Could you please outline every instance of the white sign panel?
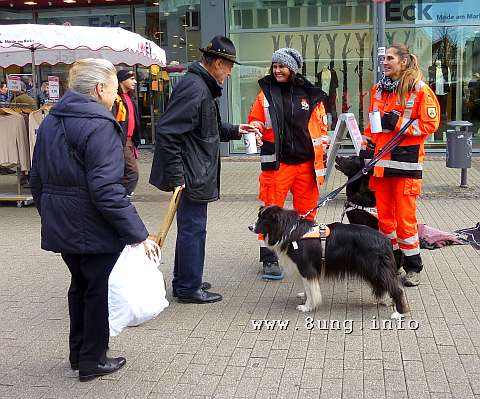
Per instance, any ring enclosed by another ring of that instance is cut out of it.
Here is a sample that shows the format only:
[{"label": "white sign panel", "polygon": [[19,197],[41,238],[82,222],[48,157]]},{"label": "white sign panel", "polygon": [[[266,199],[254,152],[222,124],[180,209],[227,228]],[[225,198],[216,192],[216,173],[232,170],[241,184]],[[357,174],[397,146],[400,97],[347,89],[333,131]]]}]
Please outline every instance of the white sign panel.
[{"label": "white sign panel", "polygon": [[48,85],[49,83],[48,89],[49,99],[58,99],[60,96],[60,92],[59,77],[57,76],[48,76]]},{"label": "white sign panel", "polygon": [[10,91],[12,91],[16,92],[21,91],[21,77],[19,76],[14,76],[11,75],[7,76],[7,86]]}]

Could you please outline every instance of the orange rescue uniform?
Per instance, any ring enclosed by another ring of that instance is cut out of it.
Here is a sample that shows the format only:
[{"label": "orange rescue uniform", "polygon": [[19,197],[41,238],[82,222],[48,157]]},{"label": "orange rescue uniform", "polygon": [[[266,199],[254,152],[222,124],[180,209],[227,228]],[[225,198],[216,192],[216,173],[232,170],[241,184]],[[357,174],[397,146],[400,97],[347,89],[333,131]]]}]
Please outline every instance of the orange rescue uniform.
[{"label": "orange rescue uniform", "polygon": [[[293,195],[293,207],[301,214],[306,213],[317,205],[319,193],[318,187],[323,184],[325,172],[324,153],[324,146],[328,139],[327,128],[327,120],[325,108],[322,102],[315,104],[308,121],[308,130],[313,146],[314,156],[311,161],[298,164],[290,164],[282,163],[280,159],[280,147],[278,135],[275,131],[271,121],[270,105],[263,92],[260,92],[251,108],[247,122],[258,127],[262,134],[263,145],[261,149],[261,159],[262,171],[259,178],[260,185],[259,198],[265,205],[277,205],[283,207],[287,195],[290,190]],[[301,104],[308,112],[310,104],[304,99]],[[312,212],[307,218],[314,219],[316,212]]]},{"label": "orange rescue uniform", "polygon": [[421,270],[420,249],[417,229],[416,208],[416,198],[421,192],[421,182],[425,152],[424,143],[427,137],[438,129],[440,121],[440,107],[434,92],[422,81],[418,81],[413,90],[408,93],[405,107],[401,107],[396,93],[377,90],[377,84],[372,88],[369,112],[379,110],[382,116],[387,112],[395,112],[400,115],[393,131],[384,130],[380,133],[371,133],[370,123],[363,133],[375,144],[375,154],[385,146],[388,142],[410,119],[414,120],[405,133],[406,137],[398,147],[383,157],[375,166],[370,182],[370,187],[375,191],[379,220],[379,229],[391,239],[394,250],[400,249],[406,257],[404,266],[406,271],[413,270],[417,272]]}]

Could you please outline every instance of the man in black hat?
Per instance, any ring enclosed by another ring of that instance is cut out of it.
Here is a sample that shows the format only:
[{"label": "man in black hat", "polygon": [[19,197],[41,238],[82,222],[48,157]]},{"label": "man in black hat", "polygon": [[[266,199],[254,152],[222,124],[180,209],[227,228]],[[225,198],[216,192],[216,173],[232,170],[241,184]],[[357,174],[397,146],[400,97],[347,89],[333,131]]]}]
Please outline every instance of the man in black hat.
[{"label": "man in black hat", "polygon": [[207,204],[219,198],[220,159],[219,142],[242,138],[242,134],[256,130],[247,124],[233,125],[221,122],[217,99],[222,95],[223,83],[231,73],[234,63],[238,64],[234,45],[227,37],[215,36],[206,47],[199,50],[203,53],[201,60],[192,64],[185,75],[175,86],[168,105],[157,126],[155,151],[149,183],[164,191],[171,191],[178,187],[184,187],[177,213],[177,235],[173,282],[173,294],[180,302],[199,303],[210,303],[222,300],[221,294],[206,291],[212,286],[202,280],[204,264],[207,215]]},{"label": "man in black hat", "polygon": [[123,183],[126,188],[128,197],[132,195],[138,182],[139,176],[138,164],[136,160],[138,157],[138,146],[140,142],[140,121],[136,101],[133,97],[137,83],[134,72],[130,70],[120,70],[117,72],[118,84],[118,94],[113,107],[112,111],[117,121],[122,128],[124,135],[123,139],[124,147],[125,166]]}]

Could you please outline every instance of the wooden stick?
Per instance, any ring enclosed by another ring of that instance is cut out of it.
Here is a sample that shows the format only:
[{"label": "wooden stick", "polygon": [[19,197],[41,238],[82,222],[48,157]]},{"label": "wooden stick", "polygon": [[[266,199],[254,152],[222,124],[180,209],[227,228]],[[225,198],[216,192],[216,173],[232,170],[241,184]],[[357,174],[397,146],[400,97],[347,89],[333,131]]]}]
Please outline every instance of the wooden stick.
[{"label": "wooden stick", "polygon": [[168,209],[161,226],[158,234],[155,238],[155,242],[162,248],[165,242],[166,237],[170,228],[176,212],[178,207],[181,195],[182,187],[177,187],[174,192],[170,201]]}]

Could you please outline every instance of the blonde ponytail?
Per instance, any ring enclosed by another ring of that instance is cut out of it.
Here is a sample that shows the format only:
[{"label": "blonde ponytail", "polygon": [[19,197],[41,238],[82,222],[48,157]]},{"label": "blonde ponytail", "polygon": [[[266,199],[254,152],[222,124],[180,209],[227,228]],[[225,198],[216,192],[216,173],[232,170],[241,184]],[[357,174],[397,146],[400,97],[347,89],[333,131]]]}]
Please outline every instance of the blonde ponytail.
[{"label": "blonde ponytail", "polygon": [[393,49],[400,60],[407,59],[407,63],[406,68],[403,72],[399,80],[399,84],[397,93],[401,106],[405,108],[407,99],[408,92],[414,90],[416,83],[423,79],[422,73],[418,65],[417,57],[413,54],[411,54],[406,46],[402,44],[392,44],[389,48]]}]

